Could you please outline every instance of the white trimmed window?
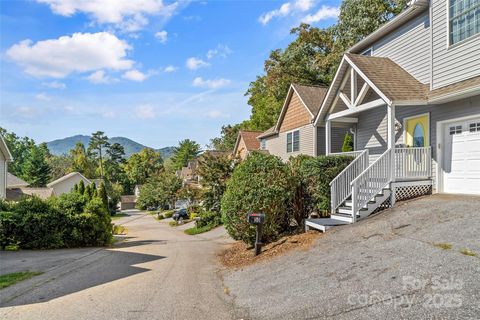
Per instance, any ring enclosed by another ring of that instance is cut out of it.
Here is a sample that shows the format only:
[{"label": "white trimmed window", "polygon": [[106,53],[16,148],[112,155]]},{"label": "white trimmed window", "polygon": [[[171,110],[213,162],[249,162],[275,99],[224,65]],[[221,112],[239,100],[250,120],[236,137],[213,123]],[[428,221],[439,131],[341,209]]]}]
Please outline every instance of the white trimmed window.
[{"label": "white trimmed window", "polygon": [[476,34],[480,33],[480,0],[450,0],[449,5],[449,39],[450,45],[452,45],[462,41]]},{"label": "white trimmed window", "polygon": [[287,133],[287,153],[296,152],[300,151],[299,150],[300,140],[300,134],[299,130],[298,130],[291,132]]}]

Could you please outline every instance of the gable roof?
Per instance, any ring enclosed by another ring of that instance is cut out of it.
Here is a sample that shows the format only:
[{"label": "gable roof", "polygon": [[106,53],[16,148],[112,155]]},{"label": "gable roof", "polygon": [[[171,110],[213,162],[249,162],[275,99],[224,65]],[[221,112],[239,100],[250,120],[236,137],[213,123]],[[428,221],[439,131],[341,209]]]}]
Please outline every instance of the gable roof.
[{"label": "gable roof", "polygon": [[7,173],[7,188],[15,188],[26,187],[30,184],[29,183],[23,180],[8,172]]},{"label": "gable roof", "polygon": [[428,96],[429,86],[422,83],[389,58],[359,55],[346,53],[343,57],[333,81],[325,98],[315,121],[316,126],[326,116],[331,106],[349,68],[351,68],[369,84],[370,88],[374,91],[388,104],[394,103],[399,104],[426,104],[428,101]]},{"label": "gable roof", "polygon": [[428,93],[429,86],[422,83],[389,58],[368,56],[353,54],[346,54],[346,56],[355,66],[359,68],[368,79],[388,98],[392,101],[427,101]]},{"label": "gable roof", "polygon": [[2,135],[0,133],[0,152],[2,152],[3,153],[6,160],[7,161],[12,161],[13,159],[13,157],[9,150],[7,145]]},{"label": "gable roof", "polygon": [[320,109],[321,104],[328,90],[328,87],[320,86],[310,86],[295,84],[290,85],[295,91],[305,106],[313,116],[313,117],[317,114]]},{"label": "gable roof", "polygon": [[265,131],[256,138],[258,139],[265,138],[272,135],[276,134],[275,130],[275,126],[274,126],[270,128]]},{"label": "gable roof", "polygon": [[37,196],[41,199],[45,200],[53,196],[53,189],[51,188],[43,188],[45,187],[33,188],[22,187],[20,188],[15,188],[7,189],[6,196],[7,200],[18,201],[25,197]]},{"label": "gable roof", "polygon": [[257,137],[263,133],[260,131],[252,131],[240,130],[238,135],[234,149],[234,155],[236,155],[240,141],[242,138],[244,142],[247,150],[248,151],[258,150],[260,147],[260,143]]},{"label": "gable roof", "polygon": [[72,172],[62,177],[47,184],[47,187],[52,187],[59,183],[69,179],[77,175],[78,175],[85,180],[90,183],[92,182],[80,173],[78,172]]},{"label": "gable roof", "polygon": [[280,113],[275,126],[262,133],[259,138],[267,137],[278,133],[282,122],[288,108],[291,98],[295,92],[303,104],[310,114],[312,120],[315,119],[326,96],[328,91],[328,87],[322,86],[291,84]]}]

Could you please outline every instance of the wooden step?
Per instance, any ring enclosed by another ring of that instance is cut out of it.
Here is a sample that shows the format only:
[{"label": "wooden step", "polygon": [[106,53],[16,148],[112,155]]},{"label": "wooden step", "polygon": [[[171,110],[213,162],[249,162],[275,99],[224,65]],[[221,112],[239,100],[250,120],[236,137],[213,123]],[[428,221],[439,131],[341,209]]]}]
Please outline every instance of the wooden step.
[{"label": "wooden step", "polygon": [[330,218],[321,218],[317,219],[307,219],[305,222],[305,228],[307,232],[310,228],[318,230],[324,232],[330,228],[336,226],[349,224],[349,222],[339,220]]}]

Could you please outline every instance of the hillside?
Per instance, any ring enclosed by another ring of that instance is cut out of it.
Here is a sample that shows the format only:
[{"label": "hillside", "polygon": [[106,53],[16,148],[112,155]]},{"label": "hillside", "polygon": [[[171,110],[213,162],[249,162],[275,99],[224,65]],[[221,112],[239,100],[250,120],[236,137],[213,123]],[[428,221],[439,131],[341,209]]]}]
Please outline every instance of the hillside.
[{"label": "hillside", "polygon": [[[76,135],[70,137],[54,140],[47,143],[48,148],[52,154],[57,155],[67,154],[72,148],[74,148],[77,142],[81,142],[87,147],[90,140],[90,136],[84,135]],[[125,137],[113,137],[109,139],[109,143],[119,143],[124,147],[126,156],[127,158],[143,149],[148,147]],[[168,158],[172,155],[174,147],[165,147],[160,149],[156,149],[156,151],[159,151],[164,159]]]}]

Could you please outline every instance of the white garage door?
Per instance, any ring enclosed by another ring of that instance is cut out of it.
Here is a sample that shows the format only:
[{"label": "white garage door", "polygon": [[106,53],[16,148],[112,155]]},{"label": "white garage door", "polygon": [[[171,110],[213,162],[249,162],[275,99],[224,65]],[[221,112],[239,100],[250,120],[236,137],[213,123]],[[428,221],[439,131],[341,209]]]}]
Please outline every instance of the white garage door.
[{"label": "white garage door", "polygon": [[444,144],[443,167],[444,171],[443,182],[443,191],[447,193],[480,194],[480,118],[447,124],[446,123],[444,131]]}]

